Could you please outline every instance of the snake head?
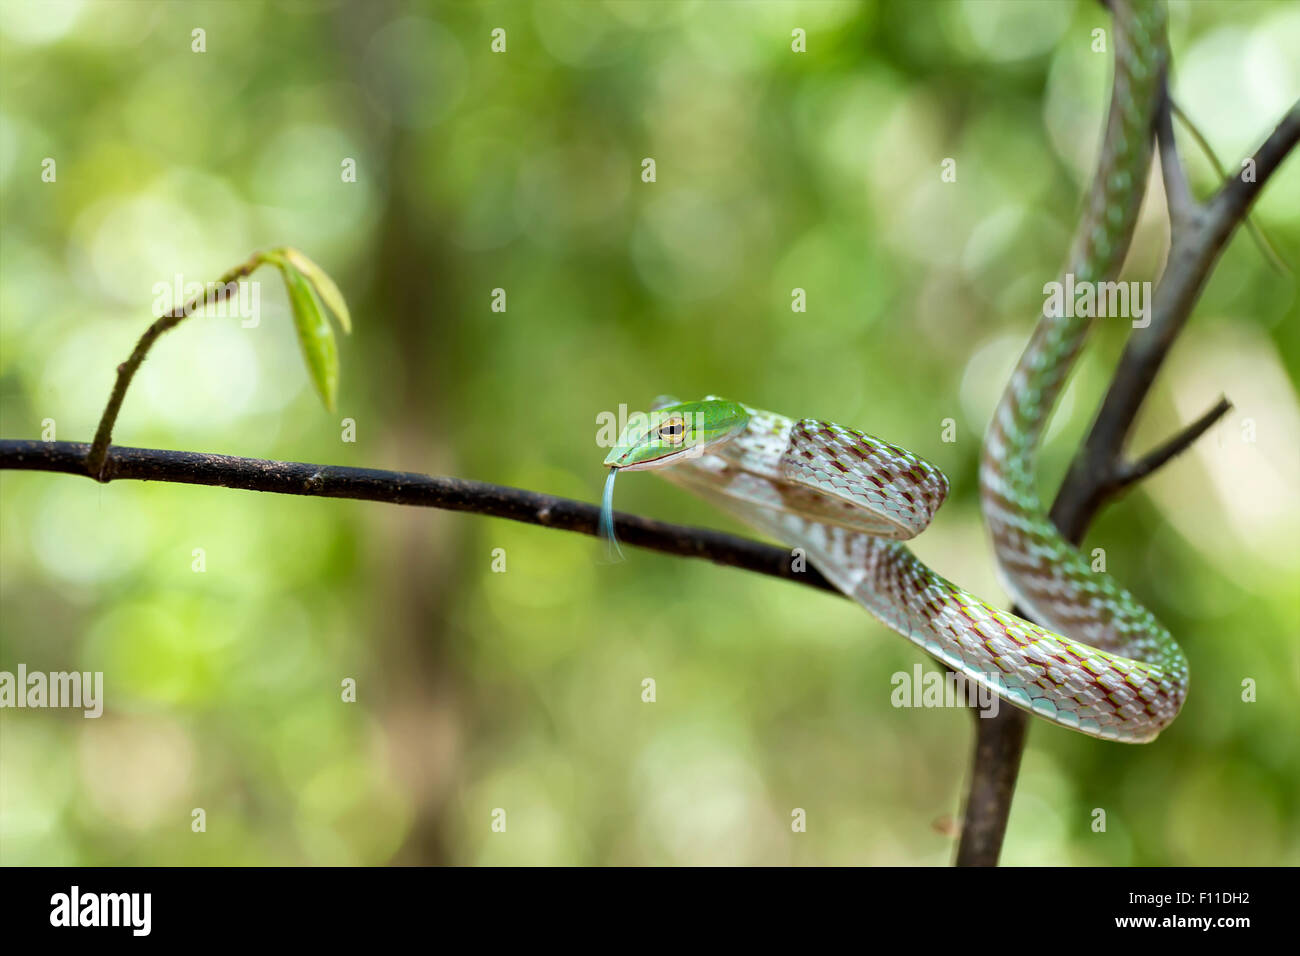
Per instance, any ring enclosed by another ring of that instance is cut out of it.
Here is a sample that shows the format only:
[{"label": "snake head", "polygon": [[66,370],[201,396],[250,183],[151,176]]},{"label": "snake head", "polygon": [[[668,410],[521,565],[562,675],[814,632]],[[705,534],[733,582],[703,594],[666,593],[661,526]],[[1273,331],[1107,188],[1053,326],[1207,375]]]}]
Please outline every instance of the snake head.
[{"label": "snake head", "polygon": [[746,409],[738,403],[711,397],[701,401],[683,402],[662,407],[648,414],[633,415],[604,462],[605,466],[622,470],[645,470],[667,467],[680,461],[701,456],[708,448],[732,438],[744,428],[750,418]]}]

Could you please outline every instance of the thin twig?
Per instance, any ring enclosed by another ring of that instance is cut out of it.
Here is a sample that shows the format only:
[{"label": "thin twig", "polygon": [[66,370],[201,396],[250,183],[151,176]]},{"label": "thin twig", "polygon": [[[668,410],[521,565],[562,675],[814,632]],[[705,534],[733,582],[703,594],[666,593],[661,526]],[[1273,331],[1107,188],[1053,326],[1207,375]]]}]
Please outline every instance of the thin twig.
[{"label": "thin twig", "polygon": [[1203,434],[1232,409],[1232,404],[1226,397],[1222,397],[1215,405],[1194,422],[1187,426],[1183,430],[1135,461],[1123,463],[1113,478],[1113,491],[1116,493],[1141,480],[1187,449]]},{"label": "thin twig", "polygon": [[140,338],[129,358],[117,367],[117,377],[109,399],[100,420],[85,464],[89,475],[100,481],[106,481],[104,469],[106,456],[115,423],[131,381],[155,341],[198,309],[221,302],[236,291],[238,280],[247,276],[263,262],[262,254],[257,253],[244,263],[223,275],[213,287],[205,288],[204,292],[154,321]]},{"label": "thin twig", "polygon": [[1170,223],[1171,236],[1180,233],[1191,226],[1199,210],[1199,206],[1191,191],[1185,169],[1179,155],[1173,128],[1171,112],[1172,104],[1167,87],[1156,116],[1156,127],[1162,176]]}]

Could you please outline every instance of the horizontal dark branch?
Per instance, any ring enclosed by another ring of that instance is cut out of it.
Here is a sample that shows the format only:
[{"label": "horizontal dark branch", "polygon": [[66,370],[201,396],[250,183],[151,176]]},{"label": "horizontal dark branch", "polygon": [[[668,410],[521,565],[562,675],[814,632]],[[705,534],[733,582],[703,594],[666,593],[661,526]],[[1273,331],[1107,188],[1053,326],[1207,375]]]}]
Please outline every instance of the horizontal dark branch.
[{"label": "horizontal dark branch", "polygon": [[[482,514],[546,527],[591,535],[598,534],[599,508],[593,504],[511,487],[456,478],[402,472],[255,459],[204,453],[110,446],[102,471],[106,481],[130,479],[194,484],[291,495],[364,500]],[[667,523],[616,512],[615,528],[624,543],[668,554],[696,558],[796,582],[840,594],[814,567],[793,571],[790,551],[714,530]],[[47,471],[87,477],[88,443],[0,440],[0,469]]]}]

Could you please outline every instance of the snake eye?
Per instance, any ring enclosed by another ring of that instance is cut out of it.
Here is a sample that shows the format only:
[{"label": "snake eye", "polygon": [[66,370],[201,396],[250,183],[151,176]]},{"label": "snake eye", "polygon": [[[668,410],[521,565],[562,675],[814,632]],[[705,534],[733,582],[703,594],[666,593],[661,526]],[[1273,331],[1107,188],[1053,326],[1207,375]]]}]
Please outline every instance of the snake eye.
[{"label": "snake eye", "polygon": [[674,419],[660,425],[658,429],[658,434],[659,438],[671,444],[681,444],[685,438],[685,423],[679,419]]}]

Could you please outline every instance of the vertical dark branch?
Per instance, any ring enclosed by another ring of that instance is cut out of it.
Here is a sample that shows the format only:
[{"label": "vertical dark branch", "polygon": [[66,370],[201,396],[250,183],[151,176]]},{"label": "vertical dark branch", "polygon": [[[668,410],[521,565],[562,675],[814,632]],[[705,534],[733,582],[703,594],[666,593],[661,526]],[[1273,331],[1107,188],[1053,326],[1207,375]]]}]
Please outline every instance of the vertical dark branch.
[{"label": "vertical dark branch", "polygon": [[[1166,190],[1182,209],[1169,209],[1174,228],[1169,258],[1155,294],[1150,326],[1133,331],[1087,439],[1077,452],[1050,511],[1053,522],[1067,539],[1078,545],[1103,504],[1175,457],[1231,409],[1226,399],[1151,452],[1131,462],[1124,457],[1124,446],[1142,403],[1173,344],[1187,320],[1227,241],[1241,224],[1263,186],[1300,139],[1300,103],[1295,104],[1253,156],[1253,176],[1237,173],[1227,178],[1215,197],[1201,205],[1182,190],[1186,179],[1172,147],[1172,130],[1164,110],[1157,120],[1157,133],[1168,140],[1162,153],[1163,174],[1173,190]],[[996,865],[1008,821],[1029,719],[1022,711],[1002,709],[996,718],[976,718],[976,744],[956,865]]]},{"label": "vertical dark branch", "polygon": [[1002,705],[995,716],[985,716],[975,709],[976,741],[971,768],[960,840],[956,860],[956,866],[991,866],[997,863],[1005,834],[1031,715],[1015,707]]}]

